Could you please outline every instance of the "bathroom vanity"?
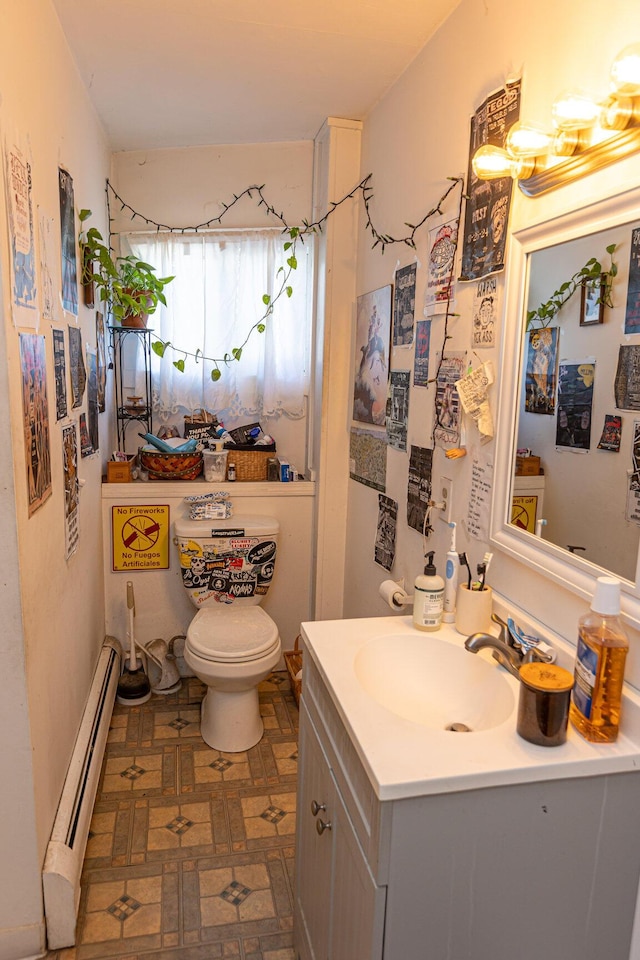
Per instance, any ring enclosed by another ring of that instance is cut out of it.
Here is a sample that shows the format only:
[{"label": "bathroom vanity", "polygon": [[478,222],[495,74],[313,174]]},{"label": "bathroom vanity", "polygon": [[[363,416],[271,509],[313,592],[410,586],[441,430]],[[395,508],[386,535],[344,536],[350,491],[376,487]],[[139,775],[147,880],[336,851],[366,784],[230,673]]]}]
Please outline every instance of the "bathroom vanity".
[{"label": "bathroom vanity", "polygon": [[[484,653],[475,656],[463,650],[463,639],[450,625],[429,636],[414,629],[408,616],[319,622],[302,625],[305,654],[300,720],[300,757],[296,867],[295,939],[297,960],[514,960],[628,960],[640,871],[640,752],[638,730],[639,703],[631,692],[623,705],[623,731],[615,745],[589,745],[571,728],[565,745],[549,749],[524,742],[516,733],[518,683]],[[462,722],[471,732],[459,733],[447,728]]]}]

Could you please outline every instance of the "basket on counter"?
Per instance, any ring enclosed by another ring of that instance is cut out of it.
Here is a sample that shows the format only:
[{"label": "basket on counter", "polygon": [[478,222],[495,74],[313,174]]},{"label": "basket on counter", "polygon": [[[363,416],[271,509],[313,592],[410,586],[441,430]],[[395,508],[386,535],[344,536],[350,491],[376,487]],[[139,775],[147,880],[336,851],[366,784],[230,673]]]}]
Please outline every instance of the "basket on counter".
[{"label": "basket on counter", "polygon": [[267,477],[267,462],[270,457],[274,456],[276,448],[275,443],[262,446],[225,444],[224,448],[228,453],[227,465],[235,463],[237,481],[265,481]]},{"label": "basket on counter", "polygon": [[302,680],[297,674],[301,674],[303,663],[303,652],[299,649],[300,635],[295,640],[293,651],[283,651],[283,654],[287,670],[290,677],[292,691],[298,707],[300,704],[300,700]]},{"label": "basket on counter", "polygon": [[203,463],[202,453],[198,452],[186,453],[168,453],[158,451],[140,450],[140,460],[142,468],[148,472],[150,479],[175,480],[194,480],[202,473]]}]

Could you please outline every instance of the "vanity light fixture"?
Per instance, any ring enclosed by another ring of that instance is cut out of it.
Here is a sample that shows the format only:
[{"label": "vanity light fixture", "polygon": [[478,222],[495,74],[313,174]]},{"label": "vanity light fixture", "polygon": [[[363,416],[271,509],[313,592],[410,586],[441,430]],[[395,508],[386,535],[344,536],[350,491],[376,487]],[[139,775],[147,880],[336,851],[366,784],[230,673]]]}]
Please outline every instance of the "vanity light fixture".
[{"label": "vanity light fixture", "polygon": [[474,172],[479,179],[494,179],[510,176],[517,181],[522,192],[533,198],[640,150],[640,42],[627,47],[618,54],[611,67],[611,94],[598,102],[581,91],[568,91],[556,100],[552,108],[553,130],[549,131],[535,125],[518,122],[509,130],[504,148],[487,144],[478,149],[471,160]]}]

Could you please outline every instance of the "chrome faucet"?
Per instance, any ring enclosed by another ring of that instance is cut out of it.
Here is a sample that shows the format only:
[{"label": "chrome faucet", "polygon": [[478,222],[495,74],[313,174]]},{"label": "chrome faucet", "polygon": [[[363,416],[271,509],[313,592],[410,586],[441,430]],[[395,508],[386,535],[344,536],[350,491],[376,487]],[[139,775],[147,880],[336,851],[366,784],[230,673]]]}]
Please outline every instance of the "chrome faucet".
[{"label": "chrome faucet", "polygon": [[492,649],[494,658],[503,666],[507,669],[510,674],[519,679],[519,668],[525,661],[521,654],[516,650],[508,646],[498,638],[486,633],[479,632],[473,634],[466,639],[464,645],[466,650],[472,653],[478,653],[481,649],[488,648]]},{"label": "chrome faucet", "polygon": [[515,677],[519,679],[519,669],[523,664],[535,661],[542,662],[552,662],[554,653],[536,647],[525,648],[516,645],[512,640],[512,634],[507,625],[497,614],[492,614],[492,620],[501,626],[500,638],[482,632],[476,633],[467,638],[464,645],[469,652],[476,653],[480,650],[486,648],[492,649],[494,658],[502,665]]}]

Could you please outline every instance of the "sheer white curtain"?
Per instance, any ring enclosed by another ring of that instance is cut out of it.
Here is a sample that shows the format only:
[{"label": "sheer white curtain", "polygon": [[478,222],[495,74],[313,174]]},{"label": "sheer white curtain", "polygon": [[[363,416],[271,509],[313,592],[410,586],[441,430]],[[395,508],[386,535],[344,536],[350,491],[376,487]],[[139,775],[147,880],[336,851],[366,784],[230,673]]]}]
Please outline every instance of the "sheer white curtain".
[{"label": "sheer white curtain", "polygon": [[[287,283],[294,289],[291,298],[284,294],[278,301],[263,333],[254,331],[243,348],[240,362],[219,363],[222,375],[215,384],[211,379],[212,363],[183,355],[200,350],[204,356],[218,359],[242,346],[251,327],[265,315],[264,295],[275,296],[281,285],[286,259],[292,251],[284,252],[285,235],[279,230],[251,230],[189,234],[132,234],[120,239],[141,259],[152,264],[159,276],[176,276],[165,289],[167,307],[160,306],[148,321],[158,337],[173,344],[162,359],[152,354],[152,387],[154,410],[164,420],[181,411],[205,407],[223,420],[246,416],[287,416],[295,419],[305,415],[305,396],[308,391],[311,319],[313,243],[296,244],[297,267]],[[185,358],[185,370],[181,373],[173,363]]]}]

